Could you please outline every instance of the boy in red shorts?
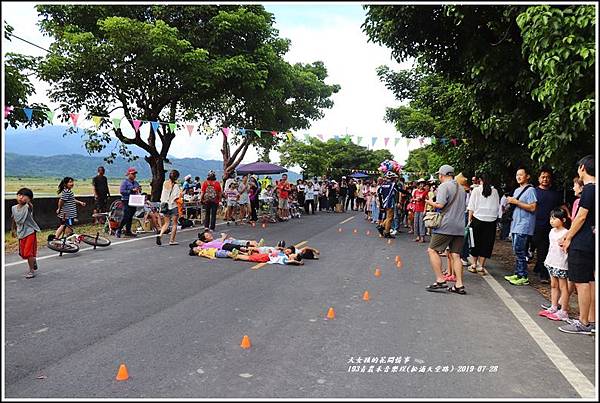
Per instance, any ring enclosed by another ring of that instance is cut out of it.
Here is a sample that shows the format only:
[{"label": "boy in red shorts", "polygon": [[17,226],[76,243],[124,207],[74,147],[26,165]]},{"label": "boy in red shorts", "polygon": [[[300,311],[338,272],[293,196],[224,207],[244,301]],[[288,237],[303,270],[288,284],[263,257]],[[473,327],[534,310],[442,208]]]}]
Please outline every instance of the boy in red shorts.
[{"label": "boy in red shorts", "polygon": [[[17,204],[12,207],[12,215],[16,229],[16,235],[19,240],[19,255],[28,261],[29,270],[24,276],[29,279],[35,277],[35,272],[38,268],[36,259],[37,253],[37,243],[36,232],[41,231],[38,225],[33,218],[33,205],[30,201],[34,198],[31,190],[27,188],[23,188],[18,191],[16,196]],[[13,225],[13,234],[15,229]]]}]

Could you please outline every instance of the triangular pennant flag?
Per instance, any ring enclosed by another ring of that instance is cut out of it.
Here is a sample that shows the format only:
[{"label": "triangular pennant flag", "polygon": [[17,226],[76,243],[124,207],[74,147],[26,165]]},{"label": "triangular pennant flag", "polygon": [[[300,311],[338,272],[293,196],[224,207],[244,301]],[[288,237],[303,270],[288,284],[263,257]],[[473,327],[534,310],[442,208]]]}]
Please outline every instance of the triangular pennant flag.
[{"label": "triangular pennant flag", "polygon": [[351,136],[347,135],[346,135],[344,139],[345,143],[348,144],[351,142]]},{"label": "triangular pennant flag", "polygon": [[99,128],[102,118],[99,116],[92,116],[92,119],[97,129],[98,128]]},{"label": "triangular pennant flag", "polygon": [[399,136],[398,138],[397,136],[394,140],[394,147],[397,147],[398,143],[400,140]]},{"label": "triangular pennant flag", "polygon": [[72,121],[74,126],[76,127],[77,126],[77,122],[79,115],[79,114],[74,113],[70,113],[70,117]]},{"label": "triangular pennant flag", "polygon": [[463,144],[467,144],[467,139],[462,139],[463,143]]},{"label": "triangular pennant flag", "polygon": [[120,128],[121,120],[123,119],[119,118],[113,118],[112,121],[115,128],[115,129],[119,129]]},{"label": "triangular pennant flag", "polygon": [[275,131],[271,131],[272,136],[275,137],[276,137],[278,133]]},{"label": "triangular pennant flag", "polygon": [[288,132],[286,133],[287,135],[288,141],[292,141],[293,140],[293,136],[292,132]]},{"label": "triangular pennant flag", "polygon": [[172,132],[175,132],[177,128],[177,127],[176,123],[168,123],[169,130]]},{"label": "triangular pennant flag", "polygon": [[239,131],[242,136],[245,136],[246,132],[246,129],[244,128],[240,128]]},{"label": "triangular pennant flag", "polygon": [[456,146],[457,144],[457,139],[455,138],[453,138],[450,140],[453,145]]},{"label": "triangular pennant flag", "polygon": [[230,130],[230,128],[228,127],[225,127],[221,128],[221,129],[225,137],[228,137]]},{"label": "triangular pennant flag", "polygon": [[13,107],[11,106],[5,106],[4,111],[4,117],[7,118],[7,117],[11,112],[13,109]]},{"label": "triangular pennant flag", "polygon": [[434,136],[431,141],[431,144],[436,144],[437,142],[437,140]]},{"label": "triangular pennant flag", "polygon": [[322,141],[324,141],[324,136],[322,134],[318,134],[317,137]]},{"label": "triangular pennant flag", "polygon": [[50,124],[52,124],[54,115],[54,111],[48,110],[45,112],[48,120]]},{"label": "triangular pennant flag", "polygon": [[386,137],[384,139],[384,145],[386,148],[389,141],[389,139],[390,138]]},{"label": "triangular pennant flag", "polygon": [[424,141],[424,138],[420,137],[422,138],[419,138],[419,141],[420,145],[423,145]]},{"label": "triangular pennant flag", "polygon": [[160,125],[161,124],[157,121],[150,122],[151,124],[151,126],[154,132],[157,132]]},{"label": "triangular pennant flag", "polygon": [[261,135],[261,130],[254,130],[255,134],[260,137]]},{"label": "triangular pennant flag", "polygon": [[30,121],[32,120],[32,116],[33,110],[30,108],[23,108],[23,110],[29,122]]},{"label": "triangular pennant flag", "polygon": [[307,142],[309,141],[309,137],[310,137],[308,133],[306,133],[305,132],[304,137]]},{"label": "triangular pennant flag", "polygon": [[[186,127],[190,136],[191,136],[194,130],[195,125],[191,124],[187,124]],[[225,137],[227,135],[224,130]],[[229,128],[226,129],[228,129],[227,132],[229,131]],[[225,129],[224,127],[223,129]]]},{"label": "triangular pennant flag", "polygon": [[138,132],[142,122],[141,120],[134,119],[136,120],[133,120],[133,127],[136,133]]},{"label": "triangular pennant flag", "polygon": [[338,135],[334,135],[334,138],[337,142],[339,140],[339,136]]},{"label": "triangular pennant flag", "polygon": [[377,137],[372,137],[372,146],[374,146],[377,140]]},{"label": "triangular pennant flag", "polygon": [[442,138],[441,141],[442,145],[446,145],[448,141],[446,138]]},{"label": "triangular pennant flag", "polygon": [[360,144],[362,140],[363,138],[363,137],[357,136],[357,144],[361,145]]}]

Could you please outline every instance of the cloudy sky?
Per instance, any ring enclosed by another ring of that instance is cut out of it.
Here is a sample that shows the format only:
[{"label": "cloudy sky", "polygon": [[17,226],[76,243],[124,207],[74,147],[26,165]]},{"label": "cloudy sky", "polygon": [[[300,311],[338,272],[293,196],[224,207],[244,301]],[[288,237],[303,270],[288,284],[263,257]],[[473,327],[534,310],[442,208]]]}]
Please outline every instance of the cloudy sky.
[{"label": "cloudy sky", "polygon": [[[392,60],[388,49],[369,42],[360,27],[366,16],[361,5],[355,3],[347,4],[341,3],[317,4],[267,3],[264,7],[275,15],[276,27],[280,32],[280,36],[291,39],[292,44],[286,58],[290,63],[323,61],[328,70],[327,83],[341,84],[341,90],[333,96],[334,107],[325,111],[325,117],[313,123],[310,129],[294,133],[301,140],[304,133],[323,134],[326,138],[346,134],[364,137],[361,144],[371,146],[371,137],[378,137],[374,149],[384,148],[384,137],[392,138],[387,146],[399,162],[403,162],[408,154],[407,144],[403,139],[395,147],[393,138],[399,136],[392,125],[382,121],[386,107],[398,105],[393,96],[378,79],[375,71],[378,66],[384,64],[396,69],[409,67],[409,64],[400,65]],[[36,3],[20,2],[2,2],[2,18],[13,26],[16,35],[47,48],[51,40],[41,34],[36,24],[38,20],[34,7]],[[220,159],[220,141],[205,139],[197,135],[191,137],[183,131],[176,138],[171,147],[170,154],[176,157],[198,157],[206,159]],[[44,51],[16,39],[9,43],[2,37],[3,53],[11,51],[38,56],[45,55]],[[37,92],[30,102],[44,102],[56,107],[46,97],[47,83],[36,83]],[[258,157],[254,151],[248,153],[244,162],[254,162]],[[278,154],[274,151],[271,156],[274,162],[279,160]],[[413,140],[409,148],[417,146]],[[90,121],[81,125],[93,125]]]}]

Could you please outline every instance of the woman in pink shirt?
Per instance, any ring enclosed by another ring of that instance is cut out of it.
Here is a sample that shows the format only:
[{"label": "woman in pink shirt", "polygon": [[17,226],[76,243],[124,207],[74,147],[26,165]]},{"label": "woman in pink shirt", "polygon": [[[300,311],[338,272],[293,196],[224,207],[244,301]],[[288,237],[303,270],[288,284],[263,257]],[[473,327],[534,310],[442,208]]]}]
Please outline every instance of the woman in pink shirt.
[{"label": "woman in pink shirt", "polygon": [[582,180],[577,176],[573,178],[573,190],[576,197],[575,201],[573,203],[571,214],[569,218],[572,222],[573,219],[576,215],[579,204],[580,198],[581,193],[584,185]]}]

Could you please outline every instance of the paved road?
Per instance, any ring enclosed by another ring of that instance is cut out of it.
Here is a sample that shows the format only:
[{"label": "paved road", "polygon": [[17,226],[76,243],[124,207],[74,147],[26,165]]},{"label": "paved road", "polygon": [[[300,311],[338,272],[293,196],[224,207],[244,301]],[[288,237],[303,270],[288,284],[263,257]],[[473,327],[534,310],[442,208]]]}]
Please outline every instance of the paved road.
[{"label": "paved road", "polygon": [[[180,246],[156,246],[152,238],[118,243],[104,250],[85,250],[76,255],[42,259],[38,278],[25,281],[23,264],[5,266],[5,397],[244,397],[458,398],[576,398],[595,382],[595,337],[561,334],[554,323],[534,315],[544,298],[531,287],[507,288],[503,269],[489,266],[495,280],[466,272],[467,295],[428,293],[423,288],[433,280],[423,244],[415,244],[405,233],[391,244],[375,236],[374,228],[358,215],[341,225],[354,214],[321,214],[286,223],[272,224],[265,228],[223,227],[239,238],[265,238],[270,245],[283,238],[289,243],[305,242],[322,250],[322,258],[299,267],[270,265],[252,271],[253,264],[222,259],[212,261],[187,255],[187,245],[196,235],[196,229],[179,234]],[[540,339],[542,346],[556,345],[566,357],[550,359],[509,308],[511,303],[523,309],[530,321],[549,337]],[[355,374],[349,361],[384,355],[386,363],[378,374],[377,364]],[[120,362],[126,363],[131,379],[120,383],[114,380]],[[253,345],[248,351],[240,348],[241,338],[247,333]],[[492,287],[510,292],[508,306]],[[329,307],[335,308],[335,320],[324,320]],[[400,255],[404,265],[400,270],[394,264],[395,255]],[[417,372],[392,372],[396,364],[399,371],[406,365]],[[367,289],[372,300],[365,302],[360,297]],[[382,277],[374,277],[375,265],[381,266]],[[458,372],[460,366],[474,367],[473,372]],[[575,388],[562,373],[575,380]],[[14,255],[6,259],[16,263]]]}]

